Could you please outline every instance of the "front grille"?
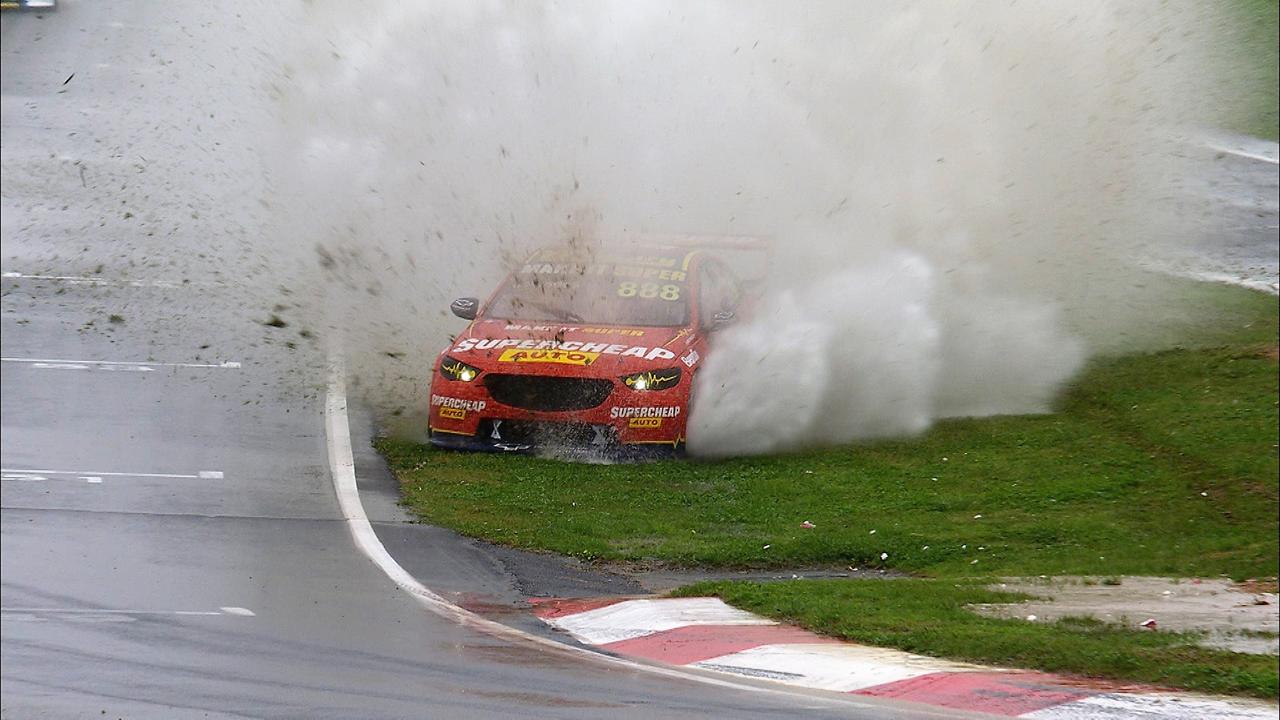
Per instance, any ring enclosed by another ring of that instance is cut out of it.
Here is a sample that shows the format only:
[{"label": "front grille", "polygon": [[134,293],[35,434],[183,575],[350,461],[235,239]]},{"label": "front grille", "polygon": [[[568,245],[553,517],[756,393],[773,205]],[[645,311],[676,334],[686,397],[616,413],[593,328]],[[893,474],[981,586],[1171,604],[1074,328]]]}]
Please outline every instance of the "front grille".
[{"label": "front grille", "polygon": [[527,410],[552,412],[582,410],[596,407],[603,403],[614,389],[613,381],[605,379],[575,378],[501,374],[488,374],[483,377],[485,386],[494,400],[505,405]]}]

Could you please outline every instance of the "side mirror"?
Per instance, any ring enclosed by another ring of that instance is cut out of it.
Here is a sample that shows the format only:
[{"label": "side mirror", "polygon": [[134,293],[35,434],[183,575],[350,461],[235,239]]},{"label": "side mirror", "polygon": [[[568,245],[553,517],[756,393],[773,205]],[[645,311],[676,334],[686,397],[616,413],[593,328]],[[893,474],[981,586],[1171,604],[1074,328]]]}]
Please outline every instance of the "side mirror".
[{"label": "side mirror", "polygon": [[730,310],[722,310],[713,314],[709,330],[713,332],[724,328],[734,323],[736,319],[736,315],[734,311]]},{"label": "side mirror", "polygon": [[475,319],[478,311],[479,301],[477,298],[469,297],[457,298],[451,303],[450,308],[453,314],[461,318],[471,320]]}]

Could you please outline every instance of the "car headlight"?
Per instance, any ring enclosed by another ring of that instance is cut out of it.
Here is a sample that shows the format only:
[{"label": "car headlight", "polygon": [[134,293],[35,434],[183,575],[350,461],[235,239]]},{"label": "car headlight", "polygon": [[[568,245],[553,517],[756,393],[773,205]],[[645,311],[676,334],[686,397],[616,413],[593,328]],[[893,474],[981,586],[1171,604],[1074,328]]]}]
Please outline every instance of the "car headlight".
[{"label": "car headlight", "polygon": [[440,366],[440,374],[445,378],[452,381],[472,382],[481,372],[481,370],[456,359],[447,356],[442,359]]},{"label": "car headlight", "polygon": [[681,368],[671,368],[661,370],[645,371],[624,376],[620,379],[628,388],[638,391],[650,391],[663,390],[673,387],[679,383],[681,376]]}]

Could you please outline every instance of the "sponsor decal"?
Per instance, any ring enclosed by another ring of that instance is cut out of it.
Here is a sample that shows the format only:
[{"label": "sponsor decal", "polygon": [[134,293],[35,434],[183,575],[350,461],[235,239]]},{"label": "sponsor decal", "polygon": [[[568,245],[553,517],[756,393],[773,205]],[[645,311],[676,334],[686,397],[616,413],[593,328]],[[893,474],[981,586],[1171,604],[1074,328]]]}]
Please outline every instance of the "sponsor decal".
[{"label": "sponsor decal", "polygon": [[507,324],[504,329],[510,331],[552,332],[562,330],[571,330],[576,329],[571,327],[543,325],[513,324]]},{"label": "sponsor decal", "polygon": [[616,264],[661,267],[675,267],[678,262],[676,258],[661,256],[625,253],[592,254],[589,258],[579,253],[567,252],[562,249],[549,249],[542,250],[529,260],[530,264],[549,263],[557,263],[568,264],[574,267],[581,267],[585,265],[612,265]]},{"label": "sponsor decal", "polygon": [[508,331],[516,331],[570,333],[577,332],[588,334],[618,336],[641,337],[646,334],[644,330],[631,328],[584,327],[570,326],[558,326],[515,324],[508,324],[504,329]]},{"label": "sponsor decal", "polygon": [[664,420],[660,417],[635,417],[628,420],[628,424],[630,428],[641,429],[648,429],[659,428]]},{"label": "sponsor decal", "polygon": [[581,366],[587,366],[594,362],[599,356],[599,352],[588,352],[573,350],[541,350],[507,349],[499,357],[499,362],[546,363],[554,363]]},{"label": "sponsor decal", "polygon": [[622,336],[641,337],[645,335],[645,331],[637,329],[625,328],[573,328],[583,333],[616,336]]},{"label": "sponsor decal", "polygon": [[[594,361],[602,354],[641,358],[647,360],[670,360],[676,357],[675,353],[662,347],[632,346],[620,344],[584,342],[578,341],[558,342],[554,340],[534,340],[468,338],[458,342],[451,352],[460,353],[476,350],[502,350],[500,361],[529,362],[558,362],[577,365],[587,365]],[[573,360],[563,359],[567,355],[575,356]]]},{"label": "sponsor decal", "polygon": [[[687,280],[687,268],[673,269],[677,261],[671,258],[638,258],[619,262],[571,263],[544,262],[538,261],[526,263],[518,273],[522,275],[599,275],[640,280],[657,280],[675,282],[683,282]],[[648,260],[653,262],[636,262]]]},{"label": "sponsor decal", "polygon": [[621,298],[656,299],[670,302],[679,301],[681,294],[681,289],[679,285],[673,284],[660,285],[653,282],[639,283],[632,281],[623,281],[617,286],[616,295]]},{"label": "sponsor decal", "polygon": [[612,419],[657,418],[674,418],[680,415],[682,409],[678,406],[659,406],[655,407],[611,407],[610,415]]},{"label": "sponsor decal", "polygon": [[457,420],[461,420],[465,419],[467,412],[465,409],[457,408],[441,407],[439,410],[439,416],[442,418]]},{"label": "sponsor decal", "polygon": [[685,356],[681,357],[681,361],[687,366],[691,368],[697,363],[700,358],[699,353],[695,350],[691,350]]},{"label": "sponsor decal", "polygon": [[[474,411],[478,412],[484,410],[487,404],[485,400],[469,400],[432,394],[431,399],[431,406],[466,411]],[[442,412],[442,416],[449,417]]]}]

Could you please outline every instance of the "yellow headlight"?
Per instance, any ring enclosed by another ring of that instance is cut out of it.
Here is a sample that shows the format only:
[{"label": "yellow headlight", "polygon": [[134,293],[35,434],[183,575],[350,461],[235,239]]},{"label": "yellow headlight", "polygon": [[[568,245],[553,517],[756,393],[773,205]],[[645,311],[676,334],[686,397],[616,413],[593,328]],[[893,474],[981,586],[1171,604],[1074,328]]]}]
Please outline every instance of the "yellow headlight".
[{"label": "yellow headlight", "polygon": [[476,378],[481,372],[479,369],[447,356],[441,361],[440,368],[440,372],[442,376],[449,380],[455,381],[470,382]]},{"label": "yellow headlight", "polygon": [[678,384],[681,378],[681,368],[669,368],[660,370],[645,371],[624,376],[620,379],[629,388],[636,391],[655,391],[668,389]]}]

